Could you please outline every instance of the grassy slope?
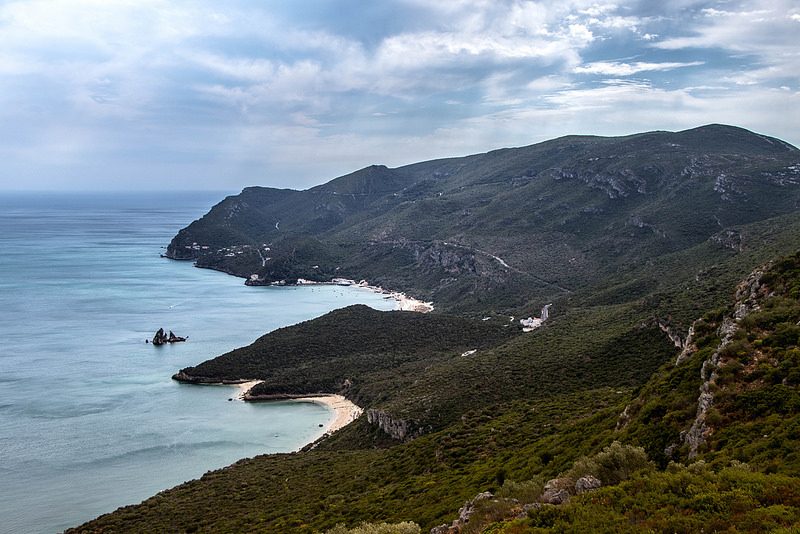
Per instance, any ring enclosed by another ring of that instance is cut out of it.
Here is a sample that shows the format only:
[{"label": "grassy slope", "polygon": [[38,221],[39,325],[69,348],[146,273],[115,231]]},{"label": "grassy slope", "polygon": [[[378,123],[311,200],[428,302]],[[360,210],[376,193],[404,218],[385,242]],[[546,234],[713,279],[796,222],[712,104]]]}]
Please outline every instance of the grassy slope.
[{"label": "grassy slope", "polygon": [[254,395],[337,393],[344,394],[365,408],[379,406],[396,398],[431,366],[447,366],[458,360],[464,351],[476,349],[481,351],[519,335],[519,326],[497,321],[479,321],[443,315],[427,315],[409,312],[379,312],[361,304],[328,313],[323,317],[269,333],[250,345],[181,371],[182,379],[215,382],[245,378],[265,380],[250,392]]},{"label": "grassy slope", "polygon": [[352,524],[363,519],[414,520],[429,527],[447,520],[462,503],[480,490],[497,486],[497,474],[502,470],[511,478],[521,479],[542,472],[555,474],[579,455],[607,442],[626,393],[605,389],[534,403],[521,402],[469,414],[448,429],[387,449],[349,450],[348,436],[340,436],[324,449],[299,454],[262,456],[239,462],[223,470],[207,474],[201,479],[162,493],[137,506],[125,508],[81,527],[78,531],[192,531],[236,532],[251,531],[274,532],[312,532],[343,522]]}]

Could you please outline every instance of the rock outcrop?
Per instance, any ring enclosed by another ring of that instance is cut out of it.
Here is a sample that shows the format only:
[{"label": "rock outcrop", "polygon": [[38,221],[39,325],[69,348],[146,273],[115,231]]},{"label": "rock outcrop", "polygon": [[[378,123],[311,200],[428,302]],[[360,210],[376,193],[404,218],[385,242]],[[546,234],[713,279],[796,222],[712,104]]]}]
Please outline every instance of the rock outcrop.
[{"label": "rock outcrop", "polygon": [[598,489],[602,486],[602,482],[594,476],[590,475],[585,475],[577,480],[575,484],[575,490],[577,494],[581,494],[592,491]]},{"label": "rock outcrop", "polygon": [[184,342],[188,338],[184,337],[177,336],[170,330],[168,336],[165,332],[163,328],[159,328],[159,330],[155,334],[152,340],[152,344],[158,346],[169,343]]},{"label": "rock outcrop", "polygon": [[421,431],[408,421],[394,417],[390,414],[384,411],[375,409],[370,409],[366,411],[368,423],[372,425],[377,426],[392,438],[397,440],[402,441],[416,437]]},{"label": "rock outcrop", "polygon": [[[521,504],[517,499],[508,499],[496,497],[490,492],[483,492],[466,502],[459,510],[459,517],[449,524],[443,524],[431,529],[430,534],[461,534],[473,518],[474,513],[480,509],[480,503],[487,501],[509,505],[509,513],[514,514],[506,517],[514,517],[523,520],[531,510],[541,509],[548,506],[556,506],[568,503],[572,494],[581,494],[599,489],[602,485],[601,481],[592,475],[584,475],[573,484],[572,479],[566,477],[551,479],[545,485],[543,494],[539,497],[538,502]],[[485,516],[485,513],[478,516]]]},{"label": "rock outcrop", "polygon": [[480,493],[470,500],[465,503],[459,510],[459,517],[450,524],[445,524],[432,528],[430,534],[460,534],[469,522],[476,509],[477,504],[483,501],[489,500],[495,498],[492,493],[487,491]]},{"label": "rock outcrop", "polygon": [[[724,363],[723,359],[724,349],[732,342],[737,331],[739,322],[752,312],[759,309],[758,298],[764,294],[765,290],[761,283],[761,279],[768,266],[750,274],[747,279],[738,286],[735,296],[736,302],[732,315],[724,317],[717,333],[721,340],[718,346],[709,358],[704,361],[700,372],[702,382],[698,399],[696,416],[690,428],[681,433],[681,441],[689,447],[688,458],[693,458],[697,456],[699,448],[713,429],[707,423],[707,415],[714,403],[713,388],[718,376],[718,370]],[[678,359],[679,364],[684,358],[683,352]]]},{"label": "rock outcrop", "polygon": [[570,480],[566,478],[558,478],[547,481],[544,487],[544,492],[540,498],[540,503],[557,505],[566,503],[569,501],[570,495],[568,488],[572,485]]}]

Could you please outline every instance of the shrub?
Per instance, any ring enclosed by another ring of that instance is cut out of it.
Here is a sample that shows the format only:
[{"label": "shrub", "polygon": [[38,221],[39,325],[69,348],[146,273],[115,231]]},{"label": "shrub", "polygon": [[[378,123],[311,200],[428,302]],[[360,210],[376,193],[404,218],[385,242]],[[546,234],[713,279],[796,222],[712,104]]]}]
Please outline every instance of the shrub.
[{"label": "shrub", "polygon": [[628,479],[636,472],[653,469],[653,464],[649,461],[643,448],[629,445],[624,445],[616,440],[593,457],[584,457],[577,460],[567,475],[570,479],[575,480],[583,476],[591,474],[599,479],[605,485],[612,485]]},{"label": "shrub", "polygon": [[357,527],[349,529],[341,523],[332,529],[327,530],[325,534],[421,534],[421,528],[416,523],[410,522],[405,522],[393,524],[385,523],[376,524],[364,522]]},{"label": "shrub", "polygon": [[516,482],[512,480],[506,480],[503,486],[497,493],[497,497],[509,499],[516,499],[521,503],[531,503],[536,502],[543,492],[544,480],[540,477],[531,480],[520,482]]},{"label": "shrub", "polygon": [[553,528],[557,522],[569,522],[569,513],[567,507],[559,506],[554,506],[551,504],[546,504],[542,506],[528,511],[529,526],[541,528]]}]

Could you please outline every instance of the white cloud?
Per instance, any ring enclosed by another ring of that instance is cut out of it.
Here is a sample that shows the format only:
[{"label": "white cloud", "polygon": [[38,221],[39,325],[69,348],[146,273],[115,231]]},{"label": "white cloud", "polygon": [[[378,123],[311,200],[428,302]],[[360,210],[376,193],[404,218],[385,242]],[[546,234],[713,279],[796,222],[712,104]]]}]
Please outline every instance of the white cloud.
[{"label": "white cloud", "polygon": [[665,62],[657,63],[641,62],[629,63],[609,61],[599,61],[580,66],[574,68],[573,72],[580,74],[593,74],[619,76],[628,76],[642,72],[655,71],[663,71],[696,66],[705,65],[703,61],[683,62]]},{"label": "white cloud", "polygon": [[752,0],[741,3],[739,11],[725,11],[709,7],[701,12],[706,16],[688,25],[686,35],[669,37],[653,43],[654,47],[667,51],[676,51],[690,48],[723,50],[739,58],[740,63],[727,75],[721,75],[722,79],[738,85],[748,85],[761,84],[769,86],[777,86],[783,84],[787,78],[796,80],[800,71],[800,49],[797,45],[797,29],[791,17],[786,14],[798,4],[793,0]]},{"label": "white cloud", "polygon": [[237,58],[202,52],[197,53],[193,52],[186,54],[186,59],[193,62],[199,67],[220,75],[240,80],[256,82],[264,82],[270,79],[275,73],[276,69],[273,61],[259,58]]},{"label": "white cloud", "polygon": [[526,86],[527,89],[537,94],[546,94],[558,90],[562,90],[572,86],[573,84],[569,78],[561,75],[549,75],[547,76],[539,77],[529,82]]},{"label": "white cloud", "polygon": [[785,14],[790,6],[795,3],[791,0],[752,0],[744,3],[740,11],[725,11],[709,8],[702,10],[704,16],[687,24],[688,35],[682,36],[668,37],[652,45],[664,50],[677,50],[685,48],[719,48],[762,55],[767,57],[777,49],[796,49],[791,38],[796,29],[790,25]]},{"label": "white cloud", "polygon": [[[0,4],[0,150],[7,168],[50,176],[65,172],[127,176],[184,172],[212,183],[215,175],[264,184],[286,175],[283,185],[312,183],[375,161],[396,165],[438,156],[464,154],[571,133],[625,134],[641,129],[690,127],[705,122],[734,122],[784,136],[798,123],[796,90],[778,88],[799,86],[800,58],[795,36],[800,16],[796,0],[745,0],[733,11],[731,4],[701,0],[674,0],[644,14],[636,0],[599,1],[455,0],[445,2],[398,0],[384,10],[399,14],[386,34],[376,27],[349,23],[361,13],[342,13],[336,23],[311,19],[299,8],[266,9],[255,3],[219,3],[208,0],[17,0]],[[619,79],[645,72],[671,71],[669,85]],[[685,47],[699,47],[688,60]],[[719,64],[715,58],[727,54],[729,63]],[[614,49],[612,60],[597,55]],[[586,74],[612,78],[601,83]]]},{"label": "white cloud", "polygon": [[597,17],[602,16],[615,11],[619,8],[616,4],[594,4],[586,8],[579,10],[579,14],[580,13],[593,17]]}]

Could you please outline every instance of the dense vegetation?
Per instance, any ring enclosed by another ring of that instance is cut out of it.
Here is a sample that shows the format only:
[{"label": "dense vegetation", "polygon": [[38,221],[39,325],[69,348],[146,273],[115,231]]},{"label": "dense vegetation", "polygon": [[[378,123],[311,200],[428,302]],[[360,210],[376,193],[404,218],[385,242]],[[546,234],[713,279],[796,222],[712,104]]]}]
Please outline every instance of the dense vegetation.
[{"label": "dense vegetation", "polygon": [[362,419],[345,429],[336,438],[312,451],[293,454],[259,456],[207,474],[200,479],[159,494],[137,506],[123,508],[82,527],[82,531],[192,531],[237,532],[244,531],[287,532],[311,532],[331,528],[340,523],[353,526],[364,520],[396,522],[412,520],[426,528],[449,520],[463,503],[480,490],[498,488],[498,477],[524,481],[540,473],[555,474],[568,467],[578,456],[610,442],[617,414],[624,406],[625,392],[607,389],[535,403],[523,402],[465,414],[463,419],[444,430],[386,448],[354,448],[353,442],[370,429]]},{"label": "dense vegetation", "polygon": [[[695,323],[694,341],[681,362],[671,362],[644,387],[619,420],[615,438],[642,445],[660,464],[661,470],[642,468],[641,461],[633,462],[629,456],[605,465],[633,467],[637,476],[610,476],[602,461],[580,460],[565,474],[573,480],[587,472],[597,476],[611,487],[577,496],[564,506],[541,506],[530,510],[526,517],[511,519],[520,506],[501,498],[487,502],[472,520],[472,529],[479,525],[487,532],[518,533],[549,531],[616,531],[621,530],[687,532],[712,531],[761,532],[800,529],[800,394],[800,253],[777,261],[762,273],[758,271],[739,287],[734,305],[709,313]],[[709,380],[713,401],[705,419],[708,425],[695,458],[680,432],[688,430],[698,411],[698,396],[704,378]],[[700,372],[703,363],[715,361],[715,373]],[[732,331],[731,325],[737,326],[725,344],[724,333]],[[542,487],[541,478],[527,482]],[[684,445],[669,452],[669,444]],[[542,494],[538,490],[529,502]]]},{"label": "dense vegetation", "polygon": [[520,334],[520,326],[496,321],[479,321],[443,315],[427,315],[410,312],[380,312],[363,305],[357,305],[334,311],[317,319],[274,331],[258,339],[254,343],[193,367],[183,369],[176,377],[182,381],[197,382],[216,382],[241,379],[262,379],[262,383],[250,390],[251,397],[290,394],[342,393],[366,408],[393,400],[412,384],[430,366],[446,366],[461,358],[464,352],[474,350],[481,351]]},{"label": "dense vegetation", "polygon": [[[800,161],[800,151],[779,141],[734,128],[713,126],[673,134],[661,132],[615,139],[569,137],[531,147],[393,169],[371,167],[306,192],[254,188],[226,200],[172,240],[172,254],[242,275],[253,269],[265,281],[278,271],[260,270],[267,245],[284,276],[354,276],[432,295],[461,316],[373,311],[357,305],[262,337],[253,344],[183,371],[183,379],[205,381],[262,378],[261,394],[336,392],[415,426],[421,436],[396,442],[363,417],[305,452],[248,459],[81,526],[82,531],[344,532],[359,528],[366,532],[433,527],[457,519],[459,507],[483,491],[495,494],[479,503],[463,532],[626,531],[759,531],[800,528],[800,394],[800,254],[780,259],[748,276],[759,265],[800,248],[800,186],[791,166]],[[603,487],[558,505],[537,504],[548,479],[574,481],[587,473],[601,479]],[[554,313],[542,328],[523,335],[508,315],[528,314],[550,301]],[[224,254],[196,252],[203,239],[214,239]],[[698,400],[702,387],[712,399],[699,419]],[[291,254],[282,255],[280,243],[291,244]]]}]

